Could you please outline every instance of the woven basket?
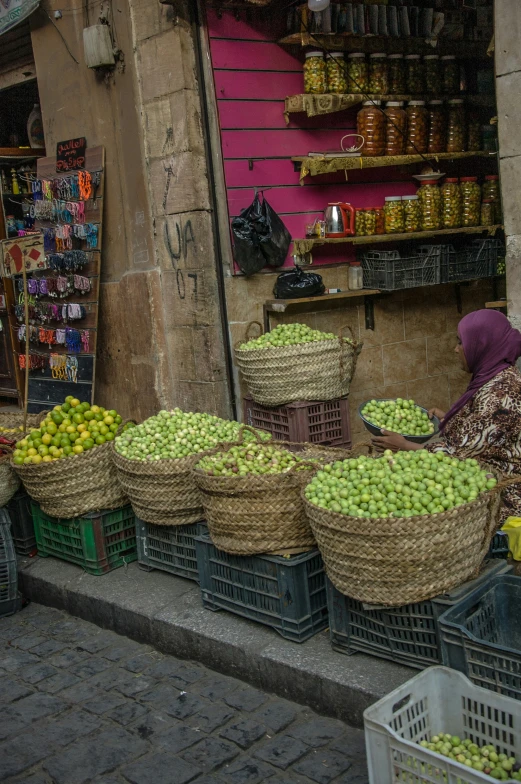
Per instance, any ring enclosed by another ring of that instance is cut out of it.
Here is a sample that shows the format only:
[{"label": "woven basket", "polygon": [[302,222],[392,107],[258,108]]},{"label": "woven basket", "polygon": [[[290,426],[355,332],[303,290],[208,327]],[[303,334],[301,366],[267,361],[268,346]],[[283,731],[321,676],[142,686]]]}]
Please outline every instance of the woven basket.
[{"label": "woven basket", "polygon": [[[9,428],[19,428],[23,426],[23,411],[0,411],[0,427]],[[36,414],[27,414],[27,422],[26,426],[28,430],[39,427],[41,420],[46,417],[47,411]]]},{"label": "woven basket", "polygon": [[499,483],[492,491],[482,494],[474,501],[440,513],[403,518],[390,517],[374,519],[355,517],[329,511],[311,504],[303,495],[305,509],[322,556],[328,577],[338,590],[349,597],[365,603],[388,606],[397,606],[424,601],[453,589],[474,576],[480,568],[496,530],[500,501],[500,488],[511,482]]},{"label": "woven basket", "polygon": [[[363,344],[354,340],[344,339],[342,330],[338,339],[280,347],[248,350],[243,350],[236,346],[235,351],[236,362],[243,376],[251,396],[259,405],[276,406],[299,400],[311,400],[324,401],[346,396],[349,392],[350,384],[355,371],[357,359]],[[250,327],[257,324],[262,331],[261,323],[254,321],[247,326],[245,340],[249,340]]]},{"label": "woven basket", "polygon": [[20,479],[14,471],[10,463],[11,457],[10,453],[0,456],[0,507],[4,506],[11,500],[12,496],[16,493],[20,486]]}]

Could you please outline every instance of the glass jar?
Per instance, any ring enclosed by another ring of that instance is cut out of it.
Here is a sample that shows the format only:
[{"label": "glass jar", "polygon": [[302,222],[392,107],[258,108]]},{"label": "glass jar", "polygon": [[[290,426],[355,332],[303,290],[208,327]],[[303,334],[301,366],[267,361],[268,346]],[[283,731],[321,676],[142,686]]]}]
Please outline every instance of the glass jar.
[{"label": "glass jar", "polygon": [[460,71],[458,62],[456,56],[452,55],[446,55],[441,57],[441,92],[447,95],[454,95],[460,93]]},{"label": "glass jar", "polygon": [[429,126],[428,149],[428,153],[441,153],[445,151],[446,147],[446,116],[442,100],[430,100],[428,109],[429,113]]},{"label": "glass jar", "polygon": [[407,90],[406,81],[406,72],[403,54],[392,54],[388,56],[388,87],[390,95],[396,95],[405,94]]},{"label": "glass jar", "polygon": [[365,101],[363,107],[357,114],[357,132],[364,137],[364,143],[362,149],[362,155],[371,157],[384,155],[386,143],[386,115],[381,109],[381,100]]},{"label": "glass jar", "polygon": [[369,81],[369,70],[367,61],[364,53],[352,53],[348,55],[347,68],[347,92],[359,94],[367,92]]},{"label": "glass jar", "polygon": [[425,87],[428,93],[439,93],[440,83],[440,60],[439,55],[433,54],[431,55],[425,55],[423,60]]},{"label": "glass jar", "polygon": [[408,128],[407,133],[406,154],[415,154],[427,152],[428,147],[429,125],[429,114],[425,106],[425,101],[416,100],[409,102],[406,112],[407,116],[407,124]]},{"label": "glass jar", "polygon": [[356,208],[355,227],[355,232],[357,236],[370,236],[376,234],[376,221],[374,209],[370,208],[363,209],[361,208]]},{"label": "glass jar", "polygon": [[442,224],[441,211],[441,193],[437,180],[428,180],[423,182],[417,193],[420,201],[422,217],[421,218],[421,227],[423,231],[436,230],[440,229]]},{"label": "glass jar", "polygon": [[441,187],[442,207],[442,227],[445,229],[457,228],[461,227],[462,219],[462,200],[460,187],[458,178],[447,178]]},{"label": "glass jar", "polygon": [[349,290],[358,290],[363,288],[363,272],[362,267],[360,262],[354,261],[350,263],[348,273],[348,286]]},{"label": "glass jar", "polygon": [[480,225],[485,226],[489,226],[494,225],[495,217],[495,211],[494,204],[493,200],[489,199],[484,199],[481,203],[480,221]]},{"label": "glass jar", "polygon": [[327,92],[333,94],[344,94],[347,92],[346,67],[343,52],[332,52],[326,59]]},{"label": "glass jar", "polygon": [[403,102],[389,101],[386,105],[385,111],[386,117],[386,143],[385,154],[392,156],[404,154],[407,137],[407,115],[403,108]]},{"label": "glass jar", "polygon": [[304,77],[304,92],[310,94],[322,94],[326,92],[326,66],[323,53],[319,51],[306,52],[303,69]]},{"label": "glass jar", "polygon": [[390,196],[385,198],[384,214],[385,222],[385,231],[387,234],[398,233],[403,233],[405,229],[403,204],[401,196]]},{"label": "glass jar", "polygon": [[417,195],[402,196],[402,200],[404,215],[404,224],[405,232],[417,232],[421,230],[421,220],[422,216],[420,200]]},{"label": "glass jar", "polygon": [[355,208],[355,232],[356,236],[365,236],[365,209],[361,208]]},{"label": "glass jar", "polygon": [[471,115],[468,120],[467,139],[467,151],[477,151],[481,149],[481,124],[478,116],[474,115]]},{"label": "glass jar", "polygon": [[387,55],[384,53],[370,53],[369,74],[369,81],[368,90],[370,94],[388,94],[388,70]]},{"label": "glass jar", "polygon": [[464,152],[466,149],[466,123],[464,102],[463,99],[453,99],[448,102],[447,137],[447,152]]},{"label": "glass jar", "polygon": [[405,55],[406,78],[407,92],[413,94],[420,94],[424,92],[424,70],[420,55],[415,54]]},{"label": "glass jar", "polygon": [[385,218],[384,209],[381,207],[374,208],[375,220],[375,234],[380,235],[385,234]]},{"label": "glass jar", "polygon": [[481,211],[481,189],[477,181],[477,177],[462,177],[460,180],[460,187],[462,199],[462,227],[470,227],[480,225]]},{"label": "glass jar", "polygon": [[499,175],[488,175],[483,179],[485,180],[482,189],[482,194],[483,200],[490,199],[494,202],[494,223],[499,224],[503,223],[499,183]]}]

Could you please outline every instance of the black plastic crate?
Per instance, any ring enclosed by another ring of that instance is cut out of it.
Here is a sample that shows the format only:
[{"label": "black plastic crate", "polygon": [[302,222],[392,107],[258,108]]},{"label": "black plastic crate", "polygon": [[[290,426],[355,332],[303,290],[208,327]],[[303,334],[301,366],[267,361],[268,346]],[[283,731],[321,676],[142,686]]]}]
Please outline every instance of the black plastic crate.
[{"label": "black plastic crate", "polygon": [[5,509],[0,509],[0,617],[11,615],[20,609],[21,605],[21,601],[18,592],[18,582],[17,561],[12,536],[10,530],[10,521]]},{"label": "black plastic crate", "polygon": [[11,531],[15,550],[18,555],[27,556],[32,556],[37,554],[37,546],[31,509],[31,499],[24,490],[15,494],[5,508],[9,516],[11,523]]},{"label": "black plastic crate", "polygon": [[274,439],[290,441],[296,443],[308,442],[320,445],[351,448],[351,434],[348,396],[328,401],[301,401],[275,407],[269,407],[257,403],[247,396],[243,402],[244,420],[247,425],[269,432]]},{"label": "black plastic crate", "polygon": [[231,555],[216,549],[208,535],[195,538],[203,606],[214,611],[222,609],[271,627],[284,637],[295,642],[303,642],[328,626],[325,574],[321,556],[317,550],[294,556],[243,556]]},{"label": "black plastic crate", "polygon": [[498,561],[488,561],[478,579],[466,583],[449,593],[438,596],[430,600],[394,608],[365,609],[362,603],[340,593],[328,579],[327,588],[331,645],[334,650],[348,654],[361,652],[421,669],[442,661],[441,643],[438,622],[442,613],[473,591],[478,586],[488,580],[489,576],[510,571],[508,564]]},{"label": "black plastic crate", "polygon": [[510,574],[504,574],[491,577],[441,616],[439,623],[443,656],[443,663],[465,674],[475,685],[521,700],[521,625],[519,621],[519,609],[521,605],[521,578]]},{"label": "black plastic crate", "polygon": [[198,574],[195,536],[206,533],[207,528],[205,523],[199,522],[187,525],[175,526],[153,525],[145,522],[136,517],[136,539],[139,565],[147,570],[158,569],[163,570],[178,576],[197,581],[199,580]]},{"label": "black plastic crate", "polygon": [[499,531],[493,538],[487,556],[488,559],[505,559],[508,557],[509,549],[509,545],[508,534]]},{"label": "black plastic crate", "polygon": [[423,286],[440,284],[441,259],[443,245],[429,245],[420,247],[406,257],[401,257],[399,251],[370,251],[365,253],[362,258],[363,280],[364,288],[379,289],[385,291],[392,291]]}]

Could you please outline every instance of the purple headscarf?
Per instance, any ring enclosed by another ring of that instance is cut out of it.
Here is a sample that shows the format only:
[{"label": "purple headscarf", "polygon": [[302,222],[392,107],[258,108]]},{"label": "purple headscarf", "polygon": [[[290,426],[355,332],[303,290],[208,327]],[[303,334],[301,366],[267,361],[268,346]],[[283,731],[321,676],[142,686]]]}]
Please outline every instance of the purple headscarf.
[{"label": "purple headscarf", "polygon": [[451,418],[468,402],[481,387],[505,369],[515,364],[516,360],[521,356],[521,334],[517,329],[512,328],[506,316],[496,310],[478,310],[467,315],[459,323],[458,331],[469,370],[472,374],[472,378],[466,391],[463,395],[450,409],[443,420],[441,426],[442,430]]}]

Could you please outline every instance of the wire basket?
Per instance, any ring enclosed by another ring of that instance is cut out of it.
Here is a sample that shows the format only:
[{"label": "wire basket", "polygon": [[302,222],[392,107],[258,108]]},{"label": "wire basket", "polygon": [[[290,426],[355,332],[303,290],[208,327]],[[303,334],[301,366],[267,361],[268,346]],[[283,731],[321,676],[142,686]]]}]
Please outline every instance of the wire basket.
[{"label": "wire basket", "polygon": [[440,280],[441,259],[443,246],[428,246],[420,246],[415,253],[402,259],[397,251],[370,251],[364,254],[362,259],[363,279],[364,288],[377,289],[385,291],[390,291],[439,284]]}]

